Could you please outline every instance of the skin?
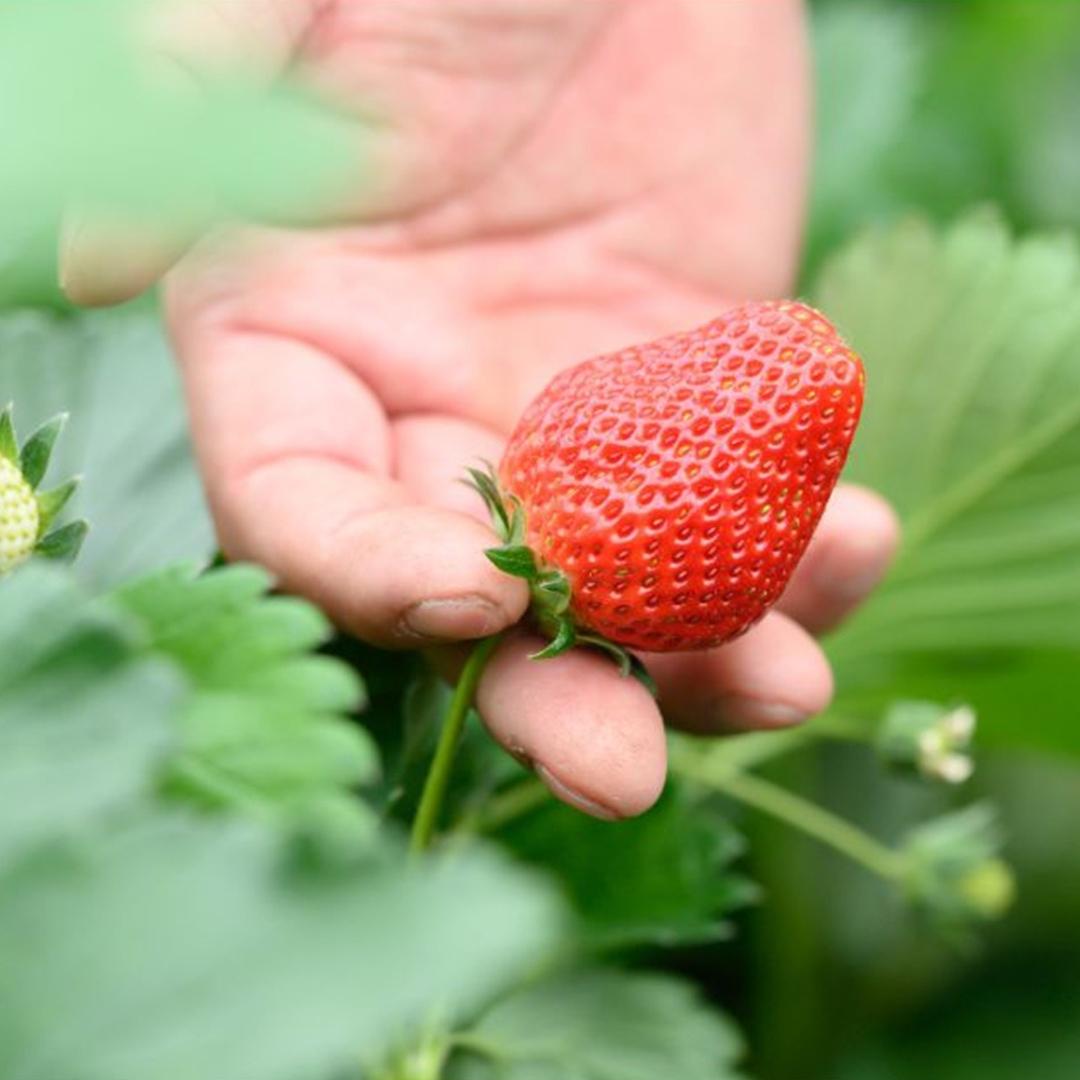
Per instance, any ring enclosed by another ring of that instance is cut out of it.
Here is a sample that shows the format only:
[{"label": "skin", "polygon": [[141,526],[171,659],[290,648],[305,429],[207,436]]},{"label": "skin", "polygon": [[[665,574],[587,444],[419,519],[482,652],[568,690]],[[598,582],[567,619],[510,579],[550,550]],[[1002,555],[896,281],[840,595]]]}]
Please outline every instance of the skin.
[{"label": "skin", "polygon": [[[802,11],[794,0],[344,0],[317,4],[303,0],[202,2],[180,7],[158,38],[161,51],[190,63],[247,63],[268,79],[287,65],[333,100],[336,120],[352,128],[372,165],[334,207],[332,229],[222,229],[199,243],[167,278],[166,311],[184,376],[195,443],[221,542],[229,557],[257,560],[359,637],[387,647],[436,648],[516,624],[526,606],[525,585],[496,571],[481,553],[494,540],[477,498],[455,481],[475,458],[497,459],[520,411],[559,369],[591,355],[705,321],[738,299],[786,295],[792,289],[804,203],[809,138],[808,71]],[[789,726],[825,708],[832,693],[831,672],[813,636],[841,621],[882,577],[897,543],[896,517],[873,492],[841,486],[779,608],[739,641],[711,652],[647,657],[668,723],[714,733]],[[659,704],[603,657],[583,650],[543,663],[526,659],[538,642],[514,630],[494,656],[477,691],[479,710],[496,740],[534,767],[556,796],[598,817],[639,814],[656,800],[665,779],[665,745]],[[158,275],[188,238],[176,235],[127,245],[119,227],[85,223],[69,230],[63,253],[64,285],[75,299],[94,304],[133,295]]]}]

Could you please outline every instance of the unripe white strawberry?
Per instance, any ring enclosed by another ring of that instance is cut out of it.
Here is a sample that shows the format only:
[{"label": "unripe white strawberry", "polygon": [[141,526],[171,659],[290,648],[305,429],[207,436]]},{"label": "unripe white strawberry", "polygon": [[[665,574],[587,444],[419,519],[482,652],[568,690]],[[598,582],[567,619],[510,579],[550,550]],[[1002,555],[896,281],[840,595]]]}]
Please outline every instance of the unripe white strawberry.
[{"label": "unripe white strawberry", "polygon": [[34,555],[68,560],[76,555],[87,531],[85,521],[76,521],[51,531],[51,526],[77,488],[79,480],[73,479],[48,491],[39,491],[38,487],[47,471],[52,450],[66,418],[61,415],[44,424],[20,448],[10,406],[0,411],[0,578]]},{"label": "unripe white strawberry", "polygon": [[5,574],[31,556],[38,540],[41,515],[35,493],[17,466],[5,458],[0,457],[0,575]]}]

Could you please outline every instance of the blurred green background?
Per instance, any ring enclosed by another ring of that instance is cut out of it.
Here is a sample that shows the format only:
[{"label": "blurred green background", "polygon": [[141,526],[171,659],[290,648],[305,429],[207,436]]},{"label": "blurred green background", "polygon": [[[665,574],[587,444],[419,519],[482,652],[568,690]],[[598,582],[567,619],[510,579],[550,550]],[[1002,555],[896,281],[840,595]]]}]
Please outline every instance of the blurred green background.
[{"label": "blurred green background", "polygon": [[807,253],[808,269],[868,221],[894,217],[914,208],[945,222],[979,202],[995,203],[1016,230],[1080,224],[1080,143],[1077,128],[1077,105],[1080,100],[1080,5],[1070,0],[813,0],[811,7],[817,74],[818,152]]}]

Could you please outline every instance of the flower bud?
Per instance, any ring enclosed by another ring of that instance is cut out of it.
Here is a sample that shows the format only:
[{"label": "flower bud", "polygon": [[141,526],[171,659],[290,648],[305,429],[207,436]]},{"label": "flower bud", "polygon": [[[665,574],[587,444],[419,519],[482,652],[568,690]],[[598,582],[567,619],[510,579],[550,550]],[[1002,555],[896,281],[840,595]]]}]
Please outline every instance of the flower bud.
[{"label": "flower bud", "polygon": [[989,921],[1002,917],[1011,905],[1016,891],[1012,873],[999,855],[1002,841],[993,808],[981,803],[944,816],[921,826],[909,835],[903,849],[907,864],[906,887],[911,901],[949,934],[960,935],[971,923]]},{"label": "flower bud", "polygon": [[915,770],[924,777],[952,784],[958,784],[970,779],[974,767],[969,751],[976,724],[976,715],[970,706],[961,705],[951,709],[929,702],[903,701],[893,705],[886,715],[878,741],[878,749],[885,760],[893,766]]}]

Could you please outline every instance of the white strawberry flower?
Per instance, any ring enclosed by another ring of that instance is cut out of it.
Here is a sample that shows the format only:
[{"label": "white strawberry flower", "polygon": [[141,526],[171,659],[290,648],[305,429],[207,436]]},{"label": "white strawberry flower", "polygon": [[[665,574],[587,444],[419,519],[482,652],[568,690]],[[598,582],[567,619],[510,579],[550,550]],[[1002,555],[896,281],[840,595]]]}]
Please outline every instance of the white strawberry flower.
[{"label": "white strawberry flower", "polygon": [[962,705],[939,717],[937,721],[918,735],[918,767],[924,775],[952,784],[963,783],[970,778],[974,770],[974,763],[968,751],[975,731],[976,715],[970,706]]},{"label": "white strawberry flower", "polygon": [[896,703],[887,713],[879,740],[879,750],[890,764],[914,769],[927,778],[958,785],[968,780],[975,769],[970,749],[976,726],[976,714],[970,706],[962,705],[949,709],[933,703],[907,701]]}]

